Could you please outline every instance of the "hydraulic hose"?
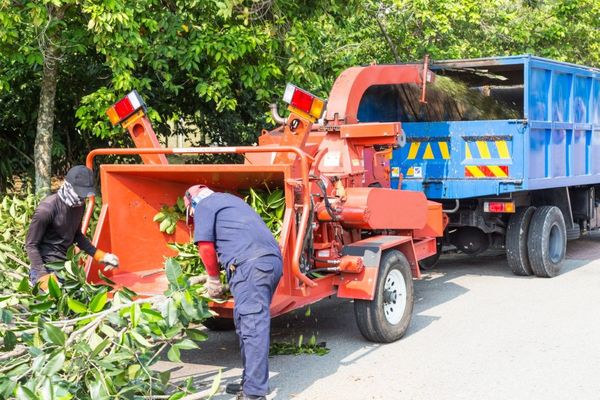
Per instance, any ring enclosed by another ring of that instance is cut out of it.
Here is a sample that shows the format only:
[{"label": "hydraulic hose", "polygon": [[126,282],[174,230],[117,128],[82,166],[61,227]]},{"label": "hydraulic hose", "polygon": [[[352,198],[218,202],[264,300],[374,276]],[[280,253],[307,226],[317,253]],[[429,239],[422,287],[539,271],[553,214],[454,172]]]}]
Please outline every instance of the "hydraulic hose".
[{"label": "hydraulic hose", "polygon": [[332,221],[337,221],[340,219],[339,218],[335,213],[329,201],[324,183],[320,179],[316,181],[316,182],[322,193],[326,210],[330,217],[331,217]]}]

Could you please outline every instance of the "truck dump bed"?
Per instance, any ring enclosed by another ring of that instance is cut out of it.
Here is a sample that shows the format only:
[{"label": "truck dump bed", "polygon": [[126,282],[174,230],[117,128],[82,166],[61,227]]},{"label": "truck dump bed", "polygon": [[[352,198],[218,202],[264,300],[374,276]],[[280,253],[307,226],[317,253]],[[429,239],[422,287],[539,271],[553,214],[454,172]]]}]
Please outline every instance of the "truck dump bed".
[{"label": "truck dump bed", "polygon": [[360,104],[358,117],[361,122],[380,122],[401,121],[408,144],[394,151],[391,163],[392,187],[425,192],[430,199],[456,199],[496,195],[517,191],[600,183],[600,70],[531,56],[525,55],[507,57],[437,62],[430,67],[439,76],[446,76],[457,82],[464,82],[479,96],[489,96],[498,104],[514,111],[514,119],[479,119],[447,109],[434,121],[431,117],[432,104],[420,105],[416,102],[402,101],[402,90],[406,96],[406,87],[372,87],[365,94]]}]

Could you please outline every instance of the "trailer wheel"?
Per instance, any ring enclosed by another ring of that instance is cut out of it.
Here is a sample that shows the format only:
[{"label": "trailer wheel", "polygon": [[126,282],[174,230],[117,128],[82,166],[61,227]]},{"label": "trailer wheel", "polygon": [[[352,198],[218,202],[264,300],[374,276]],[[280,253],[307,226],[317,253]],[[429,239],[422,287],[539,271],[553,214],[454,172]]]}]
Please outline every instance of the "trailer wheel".
[{"label": "trailer wheel", "polygon": [[544,206],[538,208],[533,215],[529,230],[527,242],[529,259],[533,272],[540,277],[553,277],[559,274],[561,264],[564,259],[566,251],[566,229],[563,215],[559,208],[554,206]]},{"label": "trailer wheel", "polygon": [[400,251],[391,250],[384,253],[380,262],[380,270],[378,275],[374,299],[370,301],[366,300],[355,300],[355,315],[358,327],[362,335],[369,341],[384,343],[392,342],[401,338],[408,328],[411,319],[413,306],[413,286],[411,270],[408,260]]},{"label": "trailer wheel", "polygon": [[535,211],[535,207],[521,207],[510,217],[506,233],[506,251],[508,264],[515,275],[526,276],[532,275],[533,271],[529,262],[527,246],[528,234],[530,223],[533,215]]},{"label": "trailer wheel", "polygon": [[227,318],[213,317],[202,321],[202,325],[203,325],[208,329],[212,331],[227,331],[235,329],[235,327],[233,319]]}]

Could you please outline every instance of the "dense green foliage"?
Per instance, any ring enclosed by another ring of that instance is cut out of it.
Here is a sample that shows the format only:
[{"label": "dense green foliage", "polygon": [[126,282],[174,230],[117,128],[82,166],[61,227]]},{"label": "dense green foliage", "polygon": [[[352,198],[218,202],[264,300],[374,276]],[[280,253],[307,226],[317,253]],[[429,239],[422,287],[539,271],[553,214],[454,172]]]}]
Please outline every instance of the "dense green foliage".
[{"label": "dense green foliage", "polygon": [[[194,327],[212,315],[199,278],[189,276],[176,259],[168,259],[165,266],[170,289],[163,295],[141,298],[125,289],[109,297],[112,282],[104,276],[105,284],[93,285],[86,282],[79,255],[69,254],[67,262],[49,266],[60,279],[60,283],[50,279],[48,290],[43,292],[38,286],[30,287],[27,275],[27,259],[24,249],[26,227],[38,202],[37,197],[30,195],[25,197],[5,196],[0,202],[0,309],[0,398],[39,399],[129,399],[162,395],[170,399],[177,399],[197,390],[189,381],[177,385],[169,381],[169,372],[159,373],[150,367],[160,359],[161,350],[169,349],[167,356],[172,361],[179,361],[180,351],[197,347],[196,342],[206,340],[206,334]],[[212,392],[216,392],[219,384],[217,380]]]},{"label": "dense green foliage", "polygon": [[[261,128],[269,126],[268,104],[279,99],[286,81],[292,81],[322,96],[326,95],[338,73],[349,66],[374,62],[415,61],[430,53],[433,59],[458,58],[528,53],[600,67],[600,3],[594,0],[451,0],[357,0],[345,1],[329,0],[301,1],[279,0],[135,0],[52,0],[15,2],[0,0],[0,152],[10,155],[0,160],[0,184],[5,188],[14,174],[27,175],[33,168],[31,159],[43,58],[40,38],[49,37],[59,46],[60,56],[53,152],[54,173],[62,173],[68,165],[82,161],[89,148],[105,145],[124,145],[130,142],[120,129],[111,129],[103,113],[109,104],[133,88],[137,88],[152,107],[151,116],[161,137],[182,132],[195,146],[210,143],[246,144],[254,142]],[[64,11],[63,18],[56,18],[57,10]]]}]

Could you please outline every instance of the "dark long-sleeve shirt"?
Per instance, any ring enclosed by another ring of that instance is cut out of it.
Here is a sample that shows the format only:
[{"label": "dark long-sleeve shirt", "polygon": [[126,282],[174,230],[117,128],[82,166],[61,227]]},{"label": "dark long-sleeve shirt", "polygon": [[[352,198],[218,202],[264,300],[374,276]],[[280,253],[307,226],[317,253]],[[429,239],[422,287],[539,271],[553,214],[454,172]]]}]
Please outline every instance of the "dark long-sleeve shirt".
[{"label": "dark long-sleeve shirt", "polygon": [[83,251],[92,256],[96,254],[96,249],[87,237],[81,233],[82,218],[86,207],[69,207],[59,198],[56,193],[45,198],[38,206],[33,216],[26,238],[26,251],[33,267],[40,267],[47,263],[60,261],[64,261],[69,247],[75,243]]}]

